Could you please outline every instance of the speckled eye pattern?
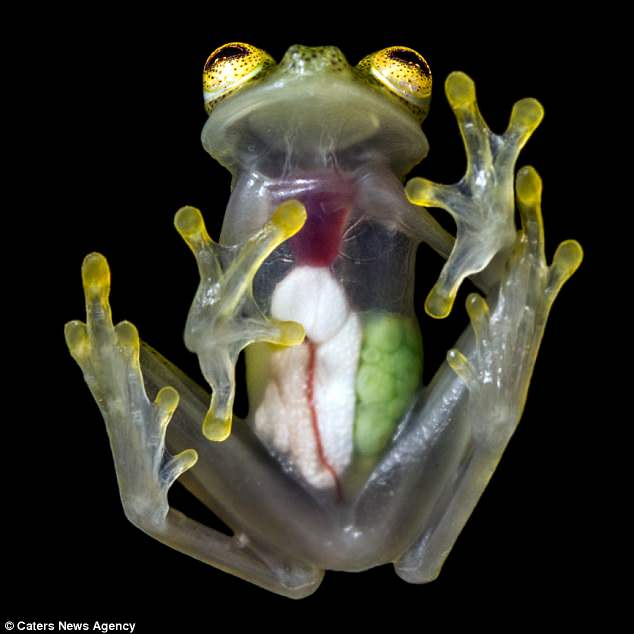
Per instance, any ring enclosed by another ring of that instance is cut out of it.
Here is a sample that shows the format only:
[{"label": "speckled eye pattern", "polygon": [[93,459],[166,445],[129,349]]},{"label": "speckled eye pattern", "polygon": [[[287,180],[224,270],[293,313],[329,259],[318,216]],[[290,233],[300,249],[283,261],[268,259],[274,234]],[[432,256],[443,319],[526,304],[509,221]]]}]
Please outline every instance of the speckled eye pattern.
[{"label": "speckled eye pattern", "polygon": [[237,42],[232,42],[223,45],[212,52],[205,63],[203,71],[203,93],[205,109],[209,114],[218,103],[254,78],[263,76],[267,70],[275,66],[275,61],[268,53],[249,44]]},{"label": "speckled eye pattern", "polygon": [[427,114],[431,95],[432,81],[431,71],[425,59],[413,49],[401,46],[392,46],[371,54],[362,59],[356,68],[369,82],[395,96],[416,116],[417,120],[422,121]]}]

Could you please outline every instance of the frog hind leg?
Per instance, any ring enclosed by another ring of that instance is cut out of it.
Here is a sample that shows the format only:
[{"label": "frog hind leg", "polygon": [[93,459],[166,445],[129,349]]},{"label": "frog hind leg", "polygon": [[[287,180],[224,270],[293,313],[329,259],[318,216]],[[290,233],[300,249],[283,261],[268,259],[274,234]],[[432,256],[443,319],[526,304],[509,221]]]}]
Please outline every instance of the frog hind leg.
[{"label": "frog hind leg", "polygon": [[[167,493],[174,481],[185,473],[195,474],[194,466],[204,445],[223,449],[223,466],[232,461],[249,475],[249,465],[253,463],[257,478],[265,468],[252,457],[253,447],[235,434],[231,442],[215,444],[204,441],[200,432],[200,421],[207,411],[205,394],[172,366],[147,349],[143,353],[144,363],[160,388],[152,401],[148,396],[141,368],[141,344],[135,327],[127,321],[113,326],[109,304],[110,270],[103,255],[92,253],[84,261],[82,271],[87,317],[86,322],[70,321],[65,328],[66,341],[72,356],[81,367],[86,381],[104,417],[113,455],[124,513],[133,524],[154,538],[186,554],[276,593],[292,598],[302,598],[314,592],[321,582],[324,572],[310,564],[280,555],[277,550],[256,545],[237,526],[233,536],[225,535],[193,520],[168,505]],[[177,421],[176,438],[185,449],[174,455],[167,452],[165,440],[168,425],[175,417]],[[273,495],[281,493],[274,486],[282,479],[269,477]],[[236,480],[232,472],[225,472],[225,480]],[[196,478],[190,474],[190,481],[195,484]],[[221,499],[225,492],[220,491],[217,497]]]},{"label": "frog hind leg", "polygon": [[447,364],[438,372],[448,380],[450,372],[468,392],[466,407],[458,408],[454,425],[465,429],[468,436],[461,459],[441,490],[418,538],[395,563],[396,573],[410,583],[426,583],[437,577],[444,561],[478,501],[519,421],[525,402],[529,383],[549,312],[560,289],[581,263],[583,250],[575,240],[568,240],[560,244],[549,267],[545,261],[541,210],[541,182],[534,168],[524,167],[517,173],[516,188],[522,228],[517,234],[512,252],[497,292],[489,299],[491,306],[475,292],[466,299],[472,332],[463,337],[458,344],[463,350],[452,349],[447,354]]}]

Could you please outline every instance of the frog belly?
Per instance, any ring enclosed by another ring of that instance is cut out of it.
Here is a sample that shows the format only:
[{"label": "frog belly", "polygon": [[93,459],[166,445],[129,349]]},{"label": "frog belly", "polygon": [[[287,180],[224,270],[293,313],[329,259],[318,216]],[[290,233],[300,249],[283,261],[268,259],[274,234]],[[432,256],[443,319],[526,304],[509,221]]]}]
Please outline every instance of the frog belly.
[{"label": "frog belly", "polygon": [[[300,321],[306,330],[306,339],[303,344],[289,348],[268,347],[259,351],[259,381],[265,381],[265,387],[255,407],[254,420],[256,432],[264,441],[287,456],[307,482],[318,488],[339,487],[339,477],[350,462],[353,450],[353,434],[355,411],[355,381],[362,335],[360,319],[350,308],[342,288],[326,267],[298,266],[278,284],[272,294],[271,315],[278,319]],[[268,356],[264,362],[261,355]]]}]

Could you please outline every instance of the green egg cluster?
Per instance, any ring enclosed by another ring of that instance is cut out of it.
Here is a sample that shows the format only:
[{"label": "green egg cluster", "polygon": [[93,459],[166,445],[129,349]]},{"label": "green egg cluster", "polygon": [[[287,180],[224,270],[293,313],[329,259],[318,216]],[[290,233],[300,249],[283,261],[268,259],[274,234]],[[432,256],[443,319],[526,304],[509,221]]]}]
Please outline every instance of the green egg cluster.
[{"label": "green egg cluster", "polygon": [[375,455],[383,449],[391,437],[397,424],[409,406],[413,395],[422,380],[422,345],[418,324],[414,319],[390,313],[370,313],[364,324],[362,346],[356,380],[356,410],[354,436],[355,450],[360,454],[368,456]]}]

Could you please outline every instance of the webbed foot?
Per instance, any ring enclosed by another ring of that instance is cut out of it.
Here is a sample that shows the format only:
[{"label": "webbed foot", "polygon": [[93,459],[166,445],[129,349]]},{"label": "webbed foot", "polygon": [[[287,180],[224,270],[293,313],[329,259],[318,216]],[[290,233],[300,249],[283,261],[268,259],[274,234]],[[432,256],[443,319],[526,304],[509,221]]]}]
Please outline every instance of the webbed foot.
[{"label": "webbed foot", "polygon": [[533,167],[524,167],[518,171],[516,182],[517,198],[522,224],[491,311],[485,300],[476,293],[469,295],[466,304],[476,342],[471,360],[455,349],[448,352],[448,363],[466,384],[470,394],[469,406],[472,412],[473,432],[476,442],[495,447],[506,443],[523,409],[530,379],[550,309],[561,288],[582,262],[583,252],[578,242],[571,240],[563,241],[556,250],[552,264],[548,267],[544,251],[544,236],[541,209],[541,180]]},{"label": "webbed foot", "polygon": [[110,272],[106,259],[101,254],[92,253],[85,258],[82,267],[82,277],[86,303],[86,323],[79,321],[68,322],[65,327],[65,339],[71,354],[82,370],[86,381],[104,417],[113,454],[123,504],[126,514],[133,522],[142,517],[144,522],[157,526],[163,523],[168,512],[167,492],[175,480],[185,471],[193,466],[198,458],[195,450],[189,449],[170,457],[165,448],[166,428],[178,404],[179,395],[172,387],[162,387],[153,403],[147,398],[139,363],[139,339],[137,329],[129,322],[125,321],[113,326],[109,302]]},{"label": "webbed foot", "polygon": [[252,291],[253,278],[264,261],[277,246],[300,230],[306,219],[306,211],[302,204],[293,199],[281,204],[275,211],[270,221],[257,233],[242,244],[227,246],[216,243],[209,237],[200,210],[189,206],[183,207],[176,213],[175,226],[196,257],[201,280],[188,316],[185,333],[186,347],[198,355],[202,372],[213,391],[210,407],[203,423],[203,433],[210,440],[223,441],[231,432],[233,402],[235,394],[235,365],[242,349],[254,342],[269,342],[287,346],[301,343],[304,338],[304,327],[297,322],[275,320],[265,316],[253,298]]},{"label": "webbed foot", "polygon": [[446,95],[457,120],[464,143],[467,157],[467,169],[463,178],[455,185],[441,185],[416,176],[406,184],[406,193],[411,203],[421,206],[439,207],[449,212],[456,222],[457,234],[453,249],[425,303],[425,310],[431,317],[444,318],[450,313],[458,290],[464,278],[483,270],[497,254],[511,247],[515,238],[513,194],[513,175],[515,162],[520,151],[543,117],[543,107],[533,98],[522,99],[514,105],[507,130],[501,135],[492,133],[478,110],[474,82],[462,71],[449,74],[445,84]]}]

